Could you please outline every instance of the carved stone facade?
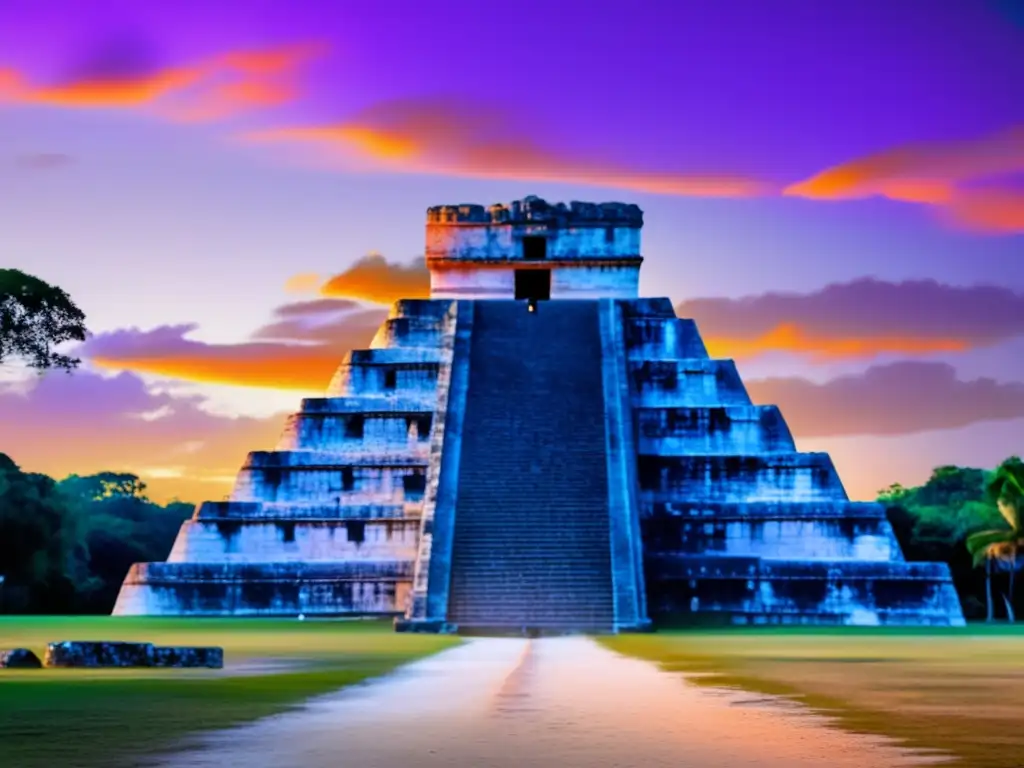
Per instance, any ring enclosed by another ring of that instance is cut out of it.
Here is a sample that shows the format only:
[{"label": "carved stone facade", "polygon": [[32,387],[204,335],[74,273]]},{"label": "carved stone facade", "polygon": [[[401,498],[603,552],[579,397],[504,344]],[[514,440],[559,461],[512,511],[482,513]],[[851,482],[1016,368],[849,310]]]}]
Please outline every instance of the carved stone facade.
[{"label": "carved stone facade", "polygon": [[559,631],[616,631],[673,623],[963,624],[961,611],[946,565],[905,562],[881,505],[849,501],[828,454],[799,452],[777,407],[752,403],[732,361],[710,359],[693,321],[676,318],[670,300],[638,298],[640,208],[619,203],[554,205],[529,197],[507,206],[439,206],[428,211],[427,248],[434,298],[397,302],[368,350],[353,351],[341,363],[325,397],[305,399],[274,451],[250,453],[229,502],[205,502],[183,526],[167,562],[135,565],[126,579],[114,613],[212,615],[393,615],[400,629],[427,631],[537,629]]}]

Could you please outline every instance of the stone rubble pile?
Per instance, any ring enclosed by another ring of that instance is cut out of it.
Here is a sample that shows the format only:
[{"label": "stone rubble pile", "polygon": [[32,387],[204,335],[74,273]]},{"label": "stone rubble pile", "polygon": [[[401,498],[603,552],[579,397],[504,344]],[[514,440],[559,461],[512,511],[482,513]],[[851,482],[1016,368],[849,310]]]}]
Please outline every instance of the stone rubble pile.
[{"label": "stone rubble pile", "polygon": [[37,655],[30,650],[21,648],[6,650],[0,650],[0,668],[15,669],[37,669],[43,666]]},{"label": "stone rubble pile", "polygon": [[140,667],[189,668],[201,667],[218,669],[223,667],[223,649],[218,647],[162,647],[147,643],[89,641],[61,641],[48,644],[44,664],[48,667],[79,668]]}]

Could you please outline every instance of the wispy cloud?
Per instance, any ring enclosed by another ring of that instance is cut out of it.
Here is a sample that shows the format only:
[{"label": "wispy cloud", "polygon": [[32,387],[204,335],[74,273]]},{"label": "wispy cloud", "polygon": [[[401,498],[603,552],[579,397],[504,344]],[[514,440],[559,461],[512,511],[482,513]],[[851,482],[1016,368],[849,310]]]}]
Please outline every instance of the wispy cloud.
[{"label": "wispy cloud", "polygon": [[272,449],[283,429],[284,414],[262,419],[221,417],[204,411],[200,398],[151,393],[140,378],[127,372],[108,378],[82,369],[73,375],[50,374],[35,380],[26,392],[0,388],[0,420],[6,432],[18,435],[17,445],[2,446],[22,468],[61,477],[71,473],[86,474],[107,470],[138,473],[149,485],[153,497],[161,500],[174,496],[193,501],[221,498],[228,490],[248,451]]},{"label": "wispy cloud", "polygon": [[783,194],[819,200],[844,200],[874,197],[938,206],[950,221],[974,229],[998,233],[1024,232],[1024,193],[1017,188],[1024,171],[1024,126],[1016,126],[1011,129],[967,140],[939,142],[920,142],[890,148],[834,166],[786,188]]},{"label": "wispy cloud", "polygon": [[183,121],[210,121],[225,120],[246,112],[278,106],[294,101],[301,92],[301,73],[306,65],[327,51],[323,44],[304,43],[259,50],[230,51],[197,61],[170,66],[156,66],[151,57],[135,52],[130,56],[123,55],[122,46],[112,51],[101,45],[68,77],[59,82],[36,82],[26,74],[11,67],[0,68],[0,102],[67,109],[121,109],[142,110],[167,119]]},{"label": "wispy cloud", "polygon": [[1024,418],[1024,384],[999,382],[984,378],[967,381],[959,380],[952,365],[936,362],[906,361],[870,368],[862,374],[839,377],[820,384],[797,377],[747,381],[747,388],[755,402],[778,405],[796,437],[824,437],[850,435],[903,435],[932,430],[954,429],[982,421]]},{"label": "wispy cloud", "polygon": [[366,301],[381,304],[388,304],[403,298],[427,298],[430,294],[430,275],[422,257],[412,262],[404,264],[390,261],[380,254],[369,254],[356,262],[353,266],[343,272],[328,279],[320,288],[322,295]]},{"label": "wispy cloud", "polygon": [[921,356],[990,346],[1024,334],[1024,295],[999,286],[951,286],[928,280],[893,283],[867,278],[847,283],[833,284],[811,293],[771,293],[741,298],[710,298],[685,301],[676,308],[679,316],[695,318],[712,355],[747,358],[773,351],[799,353],[812,360],[867,359],[886,354]]},{"label": "wispy cloud", "polygon": [[954,222],[965,228],[983,232],[1007,234],[1024,232],[1024,190],[995,188],[978,190],[954,198],[945,209],[948,217]]},{"label": "wispy cloud", "polygon": [[292,294],[301,294],[316,293],[323,282],[323,278],[320,274],[307,272],[294,275],[287,280],[284,287],[286,292]]},{"label": "wispy cloud", "polygon": [[149,330],[127,329],[95,335],[76,352],[95,365],[108,370],[127,371],[192,382],[315,392],[324,390],[345,353],[351,349],[367,347],[387,313],[385,309],[367,309],[347,300],[321,299],[287,305],[278,309],[272,322],[256,331],[250,340],[232,344],[212,344],[189,337],[199,329],[194,325],[165,326]]},{"label": "wispy cloud", "polygon": [[283,127],[244,134],[242,138],[250,142],[309,144],[325,149],[326,156],[338,155],[372,161],[381,169],[398,172],[444,174],[474,178],[495,178],[528,181],[553,181],[632,190],[658,194],[709,197],[748,197],[766,192],[766,186],[756,180],[723,174],[683,173],[646,170],[599,158],[581,156],[544,145],[512,118],[496,108],[452,98],[420,99],[383,101],[350,118],[333,123]]}]

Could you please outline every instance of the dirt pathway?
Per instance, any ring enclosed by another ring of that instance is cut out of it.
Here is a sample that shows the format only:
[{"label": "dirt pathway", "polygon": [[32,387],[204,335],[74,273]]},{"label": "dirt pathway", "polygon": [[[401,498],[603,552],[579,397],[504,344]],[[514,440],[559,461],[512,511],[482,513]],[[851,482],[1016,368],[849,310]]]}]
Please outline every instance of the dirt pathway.
[{"label": "dirt pathway", "polygon": [[777,701],[739,693],[718,693],[698,688],[647,663],[617,655],[584,637],[536,640],[478,639],[406,667],[386,678],[311,701],[306,708],[206,737],[191,750],[173,755],[161,764],[167,768],[331,768],[468,767],[557,766],[561,768],[744,768],[894,768],[930,762],[881,741],[832,729],[823,719]]}]

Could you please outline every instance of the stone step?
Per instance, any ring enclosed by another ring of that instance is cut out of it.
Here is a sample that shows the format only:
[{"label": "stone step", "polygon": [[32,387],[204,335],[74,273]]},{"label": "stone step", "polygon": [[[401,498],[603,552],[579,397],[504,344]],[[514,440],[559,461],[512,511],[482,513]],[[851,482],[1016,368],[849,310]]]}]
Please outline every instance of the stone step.
[{"label": "stone step", "polygon": [[902,552],[887,520],[873,517],[861,520],[846,518],[829,518],[822,520],[748,520],[694,522],[681,518],[665,518],[643,521],[641,527],[645,550],[648,554],[666,552],[685,554],[772,557],[781,556],[814,559],[852,559],[876,561],[903,560]]},{"label": "stone step", "polygon": [[852,559],[813,560],[805,559],[664,554],[651,554],[646,560],[657,569],[651,572],[655,580],[705,578],[748,579],[754,576],[771,576],[793,580],[848,579],[939,581],[949,578],[949,567],[944,563],[916,562],[874,562]]},{"label": "stone step", "polygon": [[772,405],[732,405],[671,408],[639,408],[635,410],[637,450],[644,455],[737,454],[754,454],[776,452],[795,452],[796,448],[790,431],[778,408]]},{"label": "stone step", "polygon": [[360,362],[349,359],[342,361],[327,388],[327,394],[332,397],[343,396],[390,395],[408,398],[424,399],[435,396],[440,362],[435,361],[375,362]]},{"label": "stone step", "polygon": [[851,519],[849,520],[887,519],[884,506],[876,502],[837,500],[798,501],[794,500],[741,502],[723,502],[695,500],[680,500],[645,504],[641,508],[641,518],[670,518],[712,522],[749,521]]},{"label": "stone step", "polygon": [[427,461],[433,414],[412,414],[398,413],[377,415],[324,413],[299,413],[289,417],[275,451],[307,451],[355,456],[407,456]]},{"label": "stone step", "polygon": [[636,317],[625,319],[624,332],[628,358],[635,360],[674,360],[707,358],[708,354],[694,321],[689,319],[679,319],[675,317]]},{"label": "stone step", "polygon": [[303,502],[205,501],[196,508],[193,520],[243,520],[299,521],[304,520],[419,519],[421,505],[416,503],[370,504],[307,503]]},{"label": "stone step", "polygon": [[846,501],[847,496],[829,455],[825,453],[805,453],[794,452],[756,455],[714,455],[658,456],[641,455],[638,460],[638,477],[642,504],[691,501],[710,502],[752,502],[797,501],[817,502]]},{"label": "stone step", "polygon": [[672,503],[649,505],[642,510],[641,527],[645,553],[707,554],[741,556],[808,558],[819,559],[903,560],[903,556],[881,504],[869,502],[830,502],[720,503]]},{"label": "stone step", "polygon": [[418,468],[425,471],[426,461],[421,457],[398,454],[394,455],[352,455],[326,451],[304,450],[280,450],[278,451],[254,451],[249,453],[243,466],[246,469],[320,469],[339,470],[346,467],[363,469],[372,468]]},{"label": "stone step", "polygon": [[373,520],[262,521],[191,520],[183,524],[168,557],[167,562],[239,563],[254,562],[332,562],[342,560],[413,560],[416,556],[420,522],[414,519],[377,519]]},{"label": "stone step", "polygon": [[413,565],[412,560],[389,562],[354,561],[333,563],[267,563],[261,564],[143,563],[132,566],[121,589],[114,610],[114,615],[235,616],[269,617],[371,615],[395,615],[402,611],[410,593]]},{"label": "stone step", "polygon": [[628,367],[635,407],[673,408],[731,405],[752,405],[751,401],[737,371],[734,361],[721,359],[687,359],[683,360],[630,360]]},{"label": "stone step", "polygon": [[614,625],[603,391],[601,385],[601,346],[596,302],[557,302],[532,315],[512,302],[476,302],[474,312],[451,567],[448,622],[460,626],[580,626],[608,630]]},{"label": "stone step", "polygon": [[435,364],[440,361],[441,355],[439,346],[427,347],[393,347],[353,349],[343,357],[342,364],[347,364],[355,366],[396,366],[422,364]]},{"label": "stone step", "polygon": [[366,417],[391,415],[398,416],[402,415],[415,417],[433,414],[433,407],[424,408],[420,399],[414,398],[403,398],[396,396],[386,396],[382,394],[370,394],[372,395],[350,396],[318,397],[303,398],[300,413],[347,414],[358,414]]},{"label": "stone step", "polygon": [[964,625],[958,599],[947,565],[934,563],[877,562],[843,559],[824,561],[652,554],[645,557],[649,608],[652,619],[663,624],[696,623],[724,618],[790,615],[797,624],[806,616],[806,623],[829,623],[823,616],[843,617],[839,623],[858,625],[899,624],[931,624]]},{"label": "stone step", "polygon": [[454,302],[448,299],[412,298],[405,298],[392,303],[389,313],[389,318],[414,318],[426,320],[443,321],[451,309]]},{"label": "stone step", "polygon": [[444,330],[443,320],[429,317],[390,317],[380,326],[371,342],[371,348],[423,348],[435,350],[440,350],[440,340]]},{"label": "stone step", "polygon": [[171,563],[163,562],[134,564],[128,576],[137,581],[145,580],[149,584],[169,584],[180,581],[217,582],[250,582],[306,581],[310,582],[371,579],[376,580],[406,580],[412,577],[413,562],[407,559],[399,560],[359,561],[346,561],[315,563],[292,562],[288,563],[269,562],[261,563]]},{"label": "stone step", "polygon": [[350,465],[329,467],[260,467],[245,469],[239,472],[232,495],[233,500],[283,503],[302,502],[323,505],[395,504],[422,503],[425,494],[426,480],[425,468],[413,465],[384,467]]},{"label": "stone step", "polygon": [[665,297],[641,297],[625,300],[621,300],[617,302],[621,309],[623,317],[628,320],[649,318],[667,320],[676,319],[676,312],[670,299]]}]

